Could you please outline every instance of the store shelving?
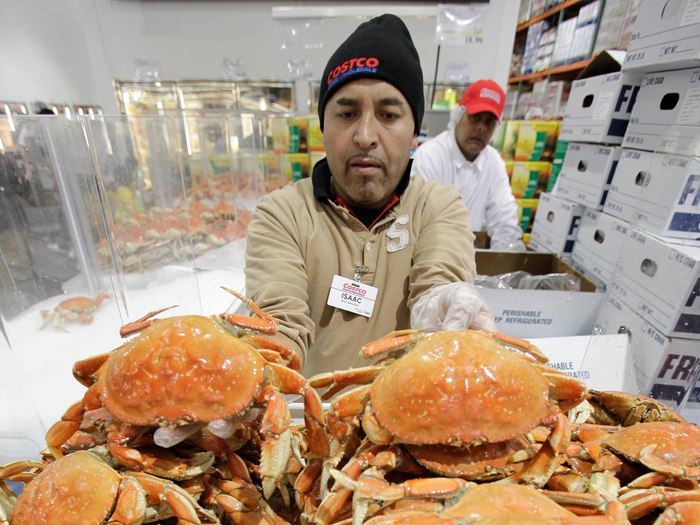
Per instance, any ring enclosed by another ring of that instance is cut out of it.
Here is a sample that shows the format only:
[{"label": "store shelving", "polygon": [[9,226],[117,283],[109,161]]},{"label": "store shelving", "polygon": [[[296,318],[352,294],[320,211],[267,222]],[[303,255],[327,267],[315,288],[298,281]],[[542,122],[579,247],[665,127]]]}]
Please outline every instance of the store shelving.
[{"label": "store shelving", "polygon": [[590,0],[568,0],[558,5],[531,19],[521,24],[516,27],[516,34],[521,31],[527,28],[537,22],[545,19],[567,8],[585,2],[589,4]]},{"label": "store shelving", "polygon": [[578,72],[584,69],[592,60],[592,58],[568,64],[559,66],[542,71],[525,75],[510,77],[508,81],[509,84],[516,84],[520,82],[529,82],[527,83],[535,82],[542,80],[549,76],[566,73]]}]

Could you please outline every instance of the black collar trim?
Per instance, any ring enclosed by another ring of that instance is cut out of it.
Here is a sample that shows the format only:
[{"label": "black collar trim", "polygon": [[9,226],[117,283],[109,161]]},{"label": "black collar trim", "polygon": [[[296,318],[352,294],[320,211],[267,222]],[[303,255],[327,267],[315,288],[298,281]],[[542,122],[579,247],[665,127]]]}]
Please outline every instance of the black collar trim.
[{"label": "black collar trim", "polygon": [[[315,164],[312,175],[312,181],[314,193],[314,197],[321,202],[334,201],[335,197],[332,190],[331,181],[331,174],[326,157]],[[413,159],[410,159],[407,167],[402,178],[395,191],[396,196],[400,198],[407,188],[410,181],[410,176]]]}]

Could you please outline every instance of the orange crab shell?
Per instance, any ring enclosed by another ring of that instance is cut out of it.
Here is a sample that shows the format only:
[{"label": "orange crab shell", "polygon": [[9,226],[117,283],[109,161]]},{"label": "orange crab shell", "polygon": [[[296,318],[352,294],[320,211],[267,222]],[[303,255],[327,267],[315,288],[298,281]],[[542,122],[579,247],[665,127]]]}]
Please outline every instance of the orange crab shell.
[{"label": "orange crab shell", "polygon": [[657,444],[654,454],[674,465],[700,465],[700,428],[690,423],[666,422],[648,422],[623,428],[611,435],[604,441],[604,446],[633,460],[639,460],[641,450],[651,444]]},{"label": "orange crab shell", "polygon": [[521,463],[511,463],[510,459],[516,452],[529,448],[530,444],[523,436],[516,439],[493,443],[487,443],[466,447],[453,447],[449,445],[406,445],[407,449],[417,462],[430,471],[448,477],[459,477],[472,480],[485,480],[502,478],[519,470],[525,466]]},{"label": "orange crab shell", "polygon": [[373,383],[370,394],[373,411],[379,423],[395,436],[410,443],[425,444],[450,444],[505,441],[524,434],[545,420],[549,414],[549,384],[545,377],[523,358],[484,333],[469,331],[449,331],[436,333],[422,339],[412,351],[385,370]]},{"label": "orange crab shell", "polygon": [[538,491],[530,487],[522,485],[490,483],[473,487],[456,503],[441,514],[445,516],[464,519],[469,518],[473,520],[490,517],[511,514],[519,514],[550,518],[575,518],[574,514],[559,505]]},{"label": "orange crab shell", "polygon": [[100,377],[102,402],[111,414],[123,421],[136,425],[154,425],[183,424],[201,421],[206,422],[231,416],[242,412],[254,402],[261,386],[266,362],[253,348],[223,330],[210,318],[192,315],[163,319],[146,329],[136,338],[119,348],[108,360]]},{"label": "orange crab shell", "polygon": [[25,486],[15,505],[12,516],[12,524],[19,525],[97,525],[104,523],[111,513],[120,485],[120,475],[109,467],[90,457],[87,452],[75,452],[51,464],[36,478]]},{"label": "orange crab shell", "polygon": [[86,309],[95,306],[95,301],[93,298],[83,297],[77,297],[68,299],[60,303],[54,310],[58,312],[67,310],[78,311]]}]

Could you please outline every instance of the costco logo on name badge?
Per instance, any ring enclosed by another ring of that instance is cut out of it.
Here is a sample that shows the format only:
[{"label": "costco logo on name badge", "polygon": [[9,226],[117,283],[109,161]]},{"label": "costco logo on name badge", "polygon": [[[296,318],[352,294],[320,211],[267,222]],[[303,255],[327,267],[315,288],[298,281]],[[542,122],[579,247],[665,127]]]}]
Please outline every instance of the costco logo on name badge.
[{"label": "costco logo on name badge", "polygon": [[367,317],[371,317],[377,295],[378,289],[374,287],[345,278],[339,275],[335,275],[333,279],[327,303],[328,305]]}]

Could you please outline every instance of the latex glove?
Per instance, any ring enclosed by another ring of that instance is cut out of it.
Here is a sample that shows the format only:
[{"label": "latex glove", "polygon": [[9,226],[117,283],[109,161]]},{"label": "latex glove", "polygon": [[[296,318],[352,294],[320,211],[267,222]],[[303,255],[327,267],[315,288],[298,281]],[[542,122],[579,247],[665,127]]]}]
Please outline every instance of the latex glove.
[{"label": "latex glove", "polygon": [[467,329],[478,330],[497,331],[496,324],[492,313],[474,285],[464,282],[456,282],[435,287],[418,299],[414,305],[411,314],[411,327],[428,331],[451,330],[462,330]]},{"label": "latex glove", "polygon": [[510,244],[498,245],[499,244],[494,245],[493,242],[489,250],[496,251],[521,252],[527,251],[527,247],[522,240],[518,240]]}]

